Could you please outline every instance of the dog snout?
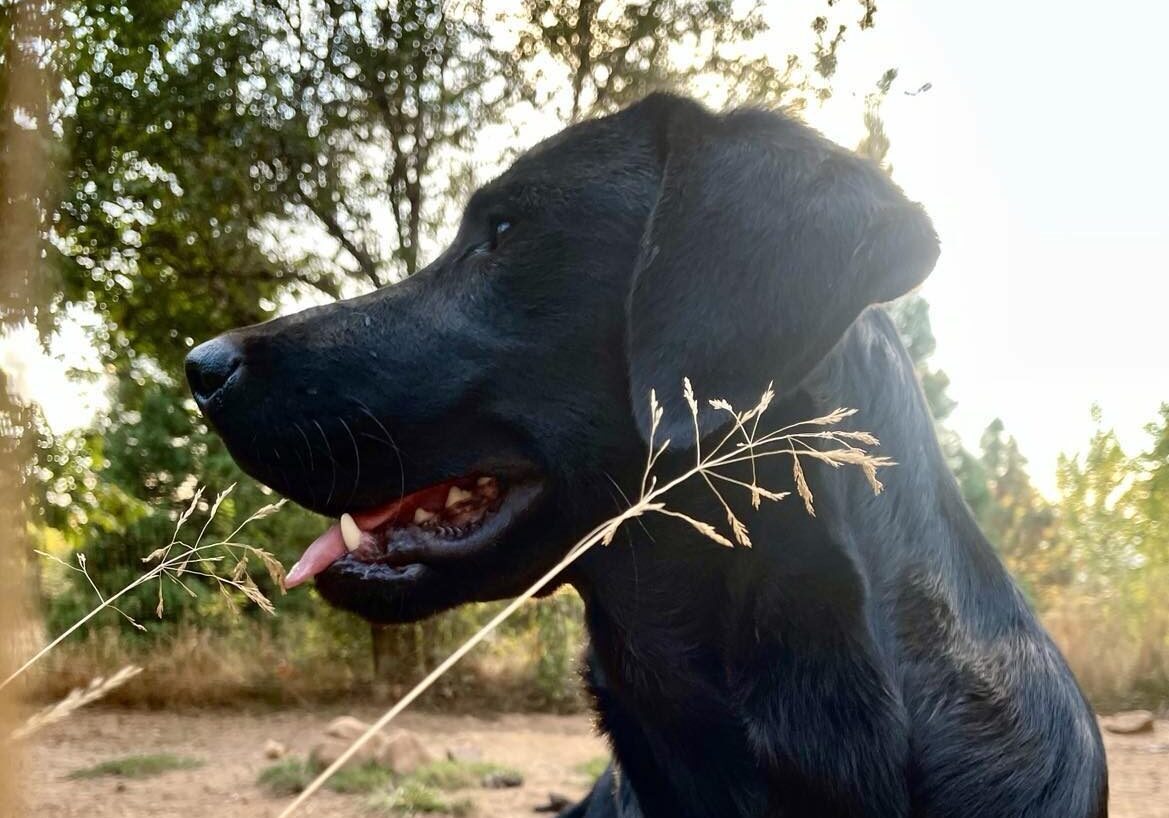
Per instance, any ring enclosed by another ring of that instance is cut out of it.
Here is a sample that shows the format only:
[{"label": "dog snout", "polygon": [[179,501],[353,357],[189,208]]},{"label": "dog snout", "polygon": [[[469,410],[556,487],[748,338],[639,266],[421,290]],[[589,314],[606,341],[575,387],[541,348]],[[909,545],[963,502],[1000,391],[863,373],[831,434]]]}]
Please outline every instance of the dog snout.
[{"label": "dog snout", "polygon": [[221,336],[196,346],[188,355],[185,361],[185,371],[193,396],[202,407],[226,390],[234,374],[239,370],[243,360],[242,351],[237,343],[228,336]]}]

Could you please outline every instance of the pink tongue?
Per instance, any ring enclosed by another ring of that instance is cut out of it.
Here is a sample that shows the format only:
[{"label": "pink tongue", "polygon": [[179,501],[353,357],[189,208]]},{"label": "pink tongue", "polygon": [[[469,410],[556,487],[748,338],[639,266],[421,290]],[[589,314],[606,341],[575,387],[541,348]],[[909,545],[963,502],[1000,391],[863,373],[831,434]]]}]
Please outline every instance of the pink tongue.
[{"label": "pink tongue", "polygon": [[285,578],[285,587],[290,589],[319,574],[334,562],[346,554],[347,550],[338,524],[334,524],[315,540],[307,549]]},{"label": "pink tongue", "polygon": [[[310,545],[285,577],[285,588],[290,589],[319,574],[348,552],[338,522],[331,526]],[[409,498],[405,498],[388,504],[378,509],[354,515],[355,521],[362,531],[370,531],[398,514]]]}]

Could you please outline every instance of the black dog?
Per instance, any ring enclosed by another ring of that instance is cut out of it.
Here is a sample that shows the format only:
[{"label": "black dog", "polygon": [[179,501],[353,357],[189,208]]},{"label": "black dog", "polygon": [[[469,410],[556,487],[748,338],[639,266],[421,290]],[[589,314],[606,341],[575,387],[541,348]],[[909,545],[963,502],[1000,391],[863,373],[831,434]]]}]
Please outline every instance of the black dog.
[{"label": "black dog", "polygon": [[[817,516],[790,500],[752,512],[746,495],[725,494],[751,528],[754,548],[721,549],[678,519],[652,515],[625,526],[614,544],[593,550],[563,576],[585,599],[590,637],[588,681],[617,762],[573,814],[593,816],[930,816],[1083,818],[1106,815],[1106,766],[1094,719],[1071,674],[977,528],[944,461],[910,361],[880,303],[907,293],[930,273],[939,251],[930,221],[879,170],[784,116],[749,110],[718,116],[683,98],[655,95],[618,114],[572,127],[534,148],[470,200],[456,240],[432,265],[397,286],[222,336],[192,351],[187,368],[196,399],[246,471],[297,502],[328,515],[357,512],[310,547],[292,579],[313,575],[327,600],[377,622],[410,621],[465,602],[513,596],[549,568],[579,536],[624,507],[620,492],[635,493],[644,463],[651,387],[667,408],[658,438],[672,441],[662,475],[692,462],[695,437],[680,391],[686,375],[700,394],[750,408],[769,381],[777,384],[768,429],[824,414],[836,406],[857,407],[856,428],[874,432],[899,466],[883,471],[886,493],[875,497],[858,470],[808,466]],[[699,482],[679,488],[670,505],[715,523],[724,515],[709,490]],[[773,457],[761,469],[761,486],[790,487],[791,465]],[[700,437],[724,433],[726,415],[702,409]]]}]

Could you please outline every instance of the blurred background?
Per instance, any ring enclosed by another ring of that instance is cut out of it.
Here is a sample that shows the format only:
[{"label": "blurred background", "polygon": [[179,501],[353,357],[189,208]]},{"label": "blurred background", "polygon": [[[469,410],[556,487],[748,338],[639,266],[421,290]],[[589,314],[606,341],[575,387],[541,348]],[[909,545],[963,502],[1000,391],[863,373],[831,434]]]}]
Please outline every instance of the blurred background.
[{"label": "blurred background", "polygon": [[[273,497],[238,471],[188,399],[180,366],[189,347],[226,329],[392,283],[418,270],[450,236],[466,196],[523,149],[575,120],[614,110],[654,89],[682,90],[717,108],[749,103],[786,108],[880,163],[932,214],[944,245],[941,262],[926,287],[891,307],[916,363],[948,455],[970,506],[1101,711],[1169,706],[1169,369],[1162,332],[1169,285],[1169,168],[1164,153],[1167,9],[1133,0],[1104,4],[819,0],[783,3],[659,0],[630,4],[568,0],[433,3],[368,0],[158,0],[135,2],[0,0],[0,245],[3,255],[0,424],[6,456],[6,513],[24,510],[8,554],[29,603],[14,653],[22,659],[143,573],[143,558],[167,542],[200,485],[208,488],[192,519],[220,538]],[[89,622],[22,679],[27,694],[47,701],[131,663],[146,670],[105,697],[120,705],[265,707],[389,699],[421,676],[499,608],[475,605],[414,626],[375,629],[326,608],[310,590],[283,596],[268,578],[255,579],[278,613],[240,604],[212,578],[192,576],[185,582],[141,587]],[[568,590],[529,606],[431,693],[424,704],[450,711],[582,712],[577,666],[582,640],[580,600]],[[289,565],[325,523],[288,506],[248,527],[246,538]],[[213,496],[237,485],[212,516]]]}]

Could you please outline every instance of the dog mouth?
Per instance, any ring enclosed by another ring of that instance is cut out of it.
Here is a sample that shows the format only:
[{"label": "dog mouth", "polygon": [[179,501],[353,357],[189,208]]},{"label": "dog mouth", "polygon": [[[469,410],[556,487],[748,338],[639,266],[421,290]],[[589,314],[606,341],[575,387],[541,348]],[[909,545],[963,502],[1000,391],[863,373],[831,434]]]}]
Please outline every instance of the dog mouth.
[{"label": "dog mouth", "polygon": [[479,555],[496,545],[534,506],[542,491],[542,481],[534,477],[473,473],[442,481],[370,509],[344,514],[307,548],[285,578],[285,588],[292,588],[333,568],[356,569],[369,579],[417,564],[440,565]]}]

